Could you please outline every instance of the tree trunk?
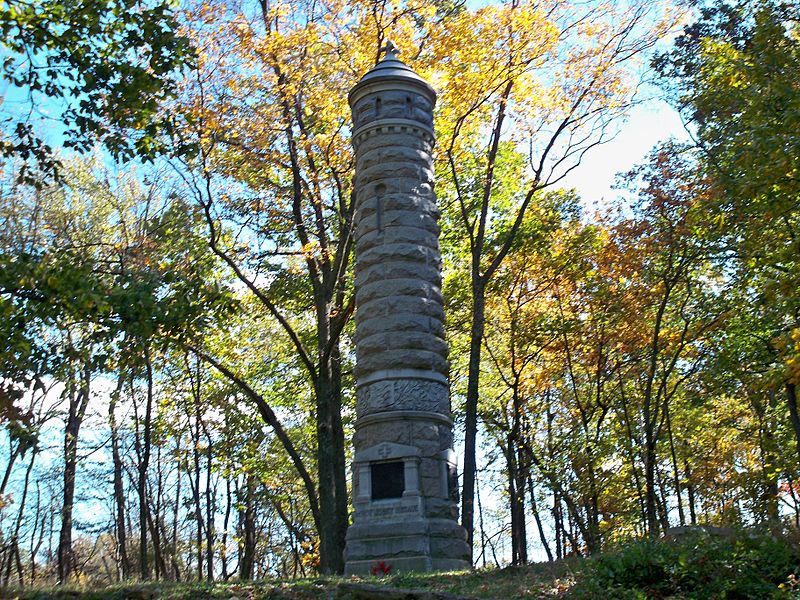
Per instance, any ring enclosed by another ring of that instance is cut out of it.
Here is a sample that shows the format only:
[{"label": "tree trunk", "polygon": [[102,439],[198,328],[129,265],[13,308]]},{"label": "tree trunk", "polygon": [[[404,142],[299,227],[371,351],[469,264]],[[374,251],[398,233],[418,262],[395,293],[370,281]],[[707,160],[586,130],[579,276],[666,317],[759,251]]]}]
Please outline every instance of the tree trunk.
[{"label": "tree trunk", "polygon": [[113,492],[115,511],[114,519],[116,528],[119,568],[119,574],[121,581],[129,578],[131,574],[128,560],[127,549],[125,515],[125,499],[123,477],[123,467],[119,444],[119,432],[115,414],[116,407],[125,379],[122,371],[120,371],[116,388],[110,397],[109,406],[109,422],[111,437],[113,472]]},{"label": "tree trunk", "polygon": [[142,580],[150,579],[150,571],[148,557],[148,544],[147,540],[148,518],[147,485],[147,477],[149,466],[151,447],[151,428],[153,397],[153,374],[148,341],[143,341],[142,345],[146,379],[146,402],[143,431],[142,450],[138,472],[138,481],[137,490],[140,510],[139,519],[139,573]]},{"label": "tree trunk", "polygon": [[[181,575],[178,557],[178,526],[179,512],[181,504],[181,485],[182,477],[180,465],[182,461],[178,460],[176,463],[176,486],[172,527],[171,559],[173,567],[173,577],[176,582],[181,581]],[[176,439],[176,443],[175,456],[181,457],[181,442],[182,436],[180,433]]]},{"label": "tree trunk", "polygon": [[559,494],[555,490],[553,493],[553,505],[552,510],[553,516],[556,547],[556,556],[558,560],[564,558],[564,551],[562,541],[564,525],[563,524],[563,513],[561,509]]},{"label": "tree trunk", "polygon": [[464,467],[462,493],[462,524],[467,534],[467,542],[472,553],[474,524],[474,506],[476,467],[476,450],[480,369],[482,340],[484,332],[485,306],[485,288],[480,273],[480,257],[473,257],[472,274],[472,324],[470,334],[470,346],[467,393],[465,407],[465,436]]},{"label": "tree trunk", "polygon": [[668,403],[665,403],[664,409],[665,413],[665,422],[667,430],[668,439],[673,470],[673,480],[677,502],[677,506],[679,515],[679,525],[685,526],[685,517],[682,498],[682,490],[680,480],[680,475],[677,457],[671,423],[671,418]]},{"label": "tree trunk", "polygon": [[15,558],[17,568],[19,584],[20,588],[24,586],[24,578],[19,551],[19,546],[20,532],[25,512],[31,474],[37,454],[37,450],[35,446],[32,450],[31,459],[27,466],[25,474],[22,492],[13,533],[11,539],[6,545],[9,549],[8,565],[6,577],[4,583],[5,587],[9,585],[12,558]]},{"label": "tree trunk", "polygon": [[659,535],[658,502],[656,487],[656,457],[655,442],[649,423],[645,424],[646,429],[645,434],[646,438],[644,459],[645,465],[645,491],[646,527],[648,534],[652,539]]},{"label": "tree trunk", "polygon": [[227,546],[229,525],[232,508],[232,498],[231,475],[225,477],[225,510],[223,518],[222,536],[220,548],[221,577],[223,581],[227,581],[229,577],[228,568]]},{"label": "tree trunk", "polygon": [[585,452],[587,457],[587,465],[589,485],[589,501],[586,506],[586,532],[587,534],[585,540],[588,554],[594,554],[600,550],[599,513],[599,508],[598,495],[594,465],[595,460],[591,449],[588,441]]},{"label": "tree trunk", "polygon": [[695,489],[692,480],[692,473],[686,451],[684,454],[684,473],[686,478],[687,484],[688,506],[689,504],[690,522],[692,526],[697,524],[696,510]]},{"label": "tree trunk", "polygon": [[252,580],[254,576],[254,565],[256,545],[256,536],[255,519],[256,515],[255,504],[255,477],[249,472],[245,478],[244,487],[244,496],[243,509],[240,513],[241,529],[241,534],[239,572],[240,579],[245,580]]},{"label": "tree trunk", "polygon": [[788,408],[789,408],[791,422],[795,438],[796,448],[799,463],[800,465],[800,415],[798,412],[798,405],[796,387],[796,383],[786,382],[785,387],[786,391]]},{"label": "tree trunk", "polygon": [[540,540],[548,558],[549,563],[553,561],[553,555],[545,534],[539,512],[535,494],[535,490],[532,477],[528,476],[528,487],[530,496],[531,508],[537,528]]},{"label": "tree trunk", "polygon": [[205,492],[206,516],[205,526],[206,538],[206,579],[210,582],[214,580],[213,556],[215,531],[213,522],[215,509],[214,494],[215,489],[212,489],[212,467],[213,449],[211,437],[206,430],[207,443],[206,462],[207,462]]},{"label": "tree trunk", "polygon": [[63,503],[61,513],[61,528],[58,546],[58,581],[61,585],[67,582],[75,569],[74,555],[72,548],[72,517],[74,498],[79,432],[88,405],[90,393],[90,371],[87,365],[83,370],[80,388],[76,393],[73,384],[69,394],[69,404],[68,415],[65,429],[64,450],[64,474]]},{"label": "tree trunk", "polygon": [[[344,453],[344,435],[341,414],[341,375],[338,350],[334,349],[327,361],[321,363],[316,387],[317,411],[317,452],[319,479],[320,526],[319,530],[320,542],[320,572],[327,574],[343,572],[345,538],[348,524],[347,519],[347,506],[348,502]],[[326,335],[320,337],[320,345],[328,343]]]},{"label": "tree trunk", "polygon": [[521,565],[527,563],[527,540],[525,526],[524,497],[524,487],[520,488],[517,483],[519,478],[516,452],[514,451],[513,433],[509,433],[504,453],[506,457],[510,514],[511,520],[512,565]]},{"label": "tree trunk", "polygon": [[41,494],[39,482],[37,480],[36,485],[37,491],[36,508],[33,519],[33,528],[30,535],[30,547],[29,551],[30,569],[30,577],[32,585],[36,583],[36,563],[35,558],[43,542],[44,532],[46,525],[47,515],[42,515],[41,504]]},{"label": "tree trunk", "polygon": [[192,488],[196,526],[196,543],[197,565],[197,580],[202,582],[203,576],[203,527],[204,523],[201,506],[200,483],[201,479],[200,468],[200,454],[199,450],[200,436],[200,423],[201,419],[199,398],[195,398],[196,403],[195,408],[196,412],[195,419],[195,435],[193,441],[194,475],[194,482]]}]

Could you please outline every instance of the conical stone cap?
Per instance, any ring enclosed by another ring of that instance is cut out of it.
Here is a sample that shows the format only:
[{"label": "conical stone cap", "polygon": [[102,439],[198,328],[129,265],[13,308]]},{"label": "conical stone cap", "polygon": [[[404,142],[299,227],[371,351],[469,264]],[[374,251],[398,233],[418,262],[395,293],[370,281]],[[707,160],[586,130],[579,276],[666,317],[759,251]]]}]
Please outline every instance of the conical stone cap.
[{"label": "conical stone cap", "polygon": [[405,87],[422,92],[429,96],[432,103],[436,101],[436,91],[421,77],[408,66],[398,58],[399,51],[393,42],[387,41],[385,46],[380,50],[384,52],[383,58],[369,71],[359,81],[351,90],[348,97],[351,107],[363,95],[379,89],[385,89],[387,83],[391,84],[391,89],[401,89]]}]

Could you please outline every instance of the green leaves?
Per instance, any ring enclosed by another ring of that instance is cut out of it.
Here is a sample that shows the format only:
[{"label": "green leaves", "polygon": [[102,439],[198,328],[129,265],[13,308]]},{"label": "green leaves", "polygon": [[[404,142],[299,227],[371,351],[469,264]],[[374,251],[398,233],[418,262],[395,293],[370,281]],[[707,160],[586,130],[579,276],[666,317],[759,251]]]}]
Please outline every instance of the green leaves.
[{"label": "green leaves", "polygon": [[726,598],[794,598],[787,582],[797,575],[800,564],[798,550],[787,540],[766,535],[749,534],[715,535],[699,530],[672,541],[642,541],[628,544],[589,563],[581,578],[568,596],[575,599],[604,597],[619,598],[659,598],[663,597],[687,599]]},{"label": "green leaves", "polygon": [[[173,131],[173,116],[161,110],[163,103],[174,95],[176,79],[183,69],[193,64],[193,51],[188,40],[178,34],[178,24],[169,1],[152,3],[135,0],[41,0],[25,2],[11,0],[0,7],[0,28],[8,55],[3,62],[0,76],[48,112],[55,111],[64,128],[64,147],[86,152],[100,141],[118,161],[138,157],[148,160],[166,151],[166,140]],[[20,173],[20,181],[36,182],[33,172],[38,168],[51,176],[58,176],[59,161],[34,129],[29,115],[11,115],[2,120],[12,128],[0,145],[0,156],[32,159],[33,167],[27,163]]]}]

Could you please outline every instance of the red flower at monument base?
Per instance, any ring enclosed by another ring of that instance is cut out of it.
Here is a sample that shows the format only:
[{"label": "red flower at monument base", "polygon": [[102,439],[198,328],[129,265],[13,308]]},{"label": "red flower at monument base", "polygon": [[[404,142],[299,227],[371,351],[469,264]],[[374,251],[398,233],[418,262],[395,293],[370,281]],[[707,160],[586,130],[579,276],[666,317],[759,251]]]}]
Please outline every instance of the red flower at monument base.
[{"label": "red flower at monument base", "polygon": [[371,574],[374,576],[382,576],[387,575],[391,572],[392,566],[391,564],[387,564],[385,561],[381,560],[376,563],[371,569]]}]

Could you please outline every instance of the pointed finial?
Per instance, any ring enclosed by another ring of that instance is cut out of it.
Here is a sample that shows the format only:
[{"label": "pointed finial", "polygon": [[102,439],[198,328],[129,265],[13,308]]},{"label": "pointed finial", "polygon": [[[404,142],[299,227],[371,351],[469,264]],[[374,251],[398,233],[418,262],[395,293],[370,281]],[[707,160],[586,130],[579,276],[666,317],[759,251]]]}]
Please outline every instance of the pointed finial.
[{"label": "pointed finial", "polygon": [[384,46],[379,49],[379,52],[384,53],[384,56],[382,60],[397,60],[397,58],[400,53],[400,51],[397,47],[392,41],[387,39]]}]

